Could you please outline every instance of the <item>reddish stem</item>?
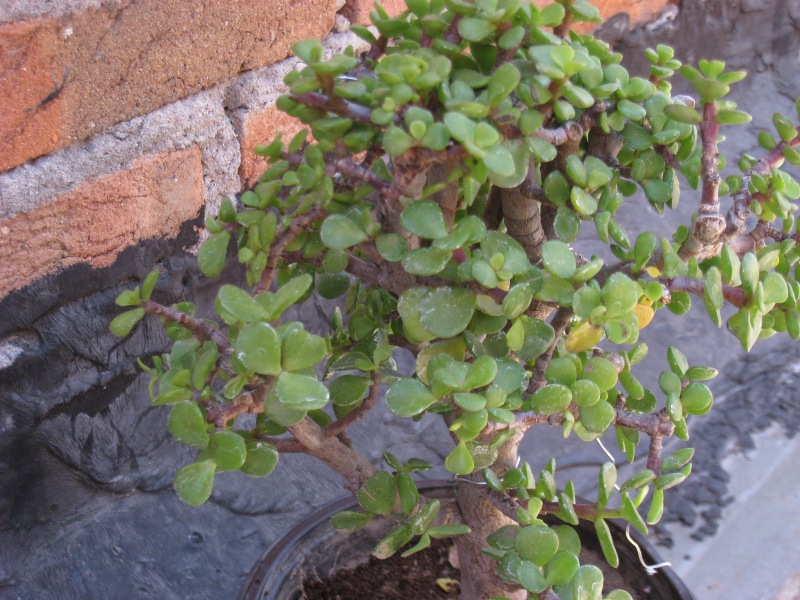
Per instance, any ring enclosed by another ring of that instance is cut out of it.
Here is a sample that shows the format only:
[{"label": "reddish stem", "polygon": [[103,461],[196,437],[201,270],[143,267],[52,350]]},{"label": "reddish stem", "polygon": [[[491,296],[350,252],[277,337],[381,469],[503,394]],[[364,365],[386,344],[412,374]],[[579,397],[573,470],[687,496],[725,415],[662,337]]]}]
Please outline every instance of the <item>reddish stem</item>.
[{"label": "reddish stem", "polygon": [[700,127],[702,142],[702,153],[701,157],[702,171],[702,193],[700,210],[701,214],[719,214],[719,185],[720,181],[717,143],[719,125],[716,121],[717,107],[715,102],[704,103],[703,112],[703,120]]},{"label": "reddish stem", "polygon": [[226,336],[215,327],[209,323],[203,320],[195,318],[187,314],[170,307],[159,304],[151,300],[149,300],[142,305],[146,313],[153,314],[174,322],[190,330],[197,339],[201,341],[213,341],[223,353],[228,353],[232,351],[231,345]]},{"label": "reddish stem", "polygon": [[[705,287],[705,283],[703,280],[684,277],[677,277],[672,279],[660,280],[671,292],[678,291],[684,291],[702,297]],[[743,307],[747,301],[744,291],[740,288],[734,287],[727,284],[723,284],[723,298],[731,304],[739,308]]]},{"label": "reddish stem", "polygon": [[[289,98],[294,101],[303,105],[334,113],[340,116],[352,119],[359,122],[372,125],[371,112],[369,108],[337,97],[334,101],[326,95],[316,92],[306,92],[308,93],[290,95]],[[399,123],[399,116],[395,120]]]},{"label": "reddish stem", "polygon": [[321,208],[316,208],[303,215],[294,218],[288,228],[283,231],[272,245],[267,263],[255,292],[259,293],[267,290],[271,287],[277,265],[283,251],[288,245],[310,225],[316,221],[322,219],[328,214],[326,210]]}]

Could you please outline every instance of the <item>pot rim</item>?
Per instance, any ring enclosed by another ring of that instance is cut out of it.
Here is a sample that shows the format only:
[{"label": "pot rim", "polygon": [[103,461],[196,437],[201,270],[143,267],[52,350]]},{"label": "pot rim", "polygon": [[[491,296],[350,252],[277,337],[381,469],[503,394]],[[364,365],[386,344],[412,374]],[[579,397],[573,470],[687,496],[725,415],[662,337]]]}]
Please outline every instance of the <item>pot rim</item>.
[{"label": "pot rim", "polygon": [[[334,514],[358,504],[353,496],[346,496],[324,505],[303,519],[283,536],[270,548],[265,551],[254,564],[238,596],[238,600],[260,600],[257,596],[261,582],[274,564],[280,564],[293,550],[295,543],[324,521],[328,521]],[[650,540],[632,526],[629,531],[630,536],[641,549],[642,557],[647,564],[658,564],[664,562],[657,550]],[[670,566],[664,566],[650,576],[661,576],[667,579],[669,583],[679,594],[676,598],[687,600],[695,600],[694,596],[684,582]],[[420,491],[444,488],[455,488],[458,482],[452,478],[444,480],[420,480],[416,482]],[[608,519],[609,527],[623,533],[625,528],[618,520]]]}]

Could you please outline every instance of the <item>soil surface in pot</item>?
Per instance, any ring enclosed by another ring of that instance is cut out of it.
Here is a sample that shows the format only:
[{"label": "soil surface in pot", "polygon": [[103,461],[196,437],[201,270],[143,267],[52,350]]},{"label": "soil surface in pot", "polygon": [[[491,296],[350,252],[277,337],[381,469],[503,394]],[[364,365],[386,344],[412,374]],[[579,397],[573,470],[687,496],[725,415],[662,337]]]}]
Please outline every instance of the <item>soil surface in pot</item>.
[{"label": "soil surface in pot", "polygon": [[[300,598],[307,600],[407,600],[412,597],[421,600],[435,600],[459,597],[458,571],[450,565],[448,558],[449,542],[442,540],[435,540],[428,549],[402,559],[399,554],[383,561],[371,556],[367,563],[350,570],[341,571],[322,581],[310,574],[305,578]],[[450,589],[446,591],[438,582],[449,584]]]},{"label": "soil surface in pot", "polygon": [[[405,558],[397,554],[384,561],[371,556],[368,562],[352,569],[344,569],[325,579],[320,579],[312,574],[305,576],[298,600],[407,600],[412,597],[421,600],[435,600],[459,597],[459,571],[451,566],[448,558],[450,545],[444,540],[435,540],[428,549]],[[626,580],[618,569],[610,568],[598,553],[584,546],[581,550],[581,564],[596,564],[604,573],[604,593],[614,589],[627,590],[635,600],[667,598],[648,586],[647,577],[639,573],[639,563],[625,565],[623,569],[633,576],[638,585]]]}]

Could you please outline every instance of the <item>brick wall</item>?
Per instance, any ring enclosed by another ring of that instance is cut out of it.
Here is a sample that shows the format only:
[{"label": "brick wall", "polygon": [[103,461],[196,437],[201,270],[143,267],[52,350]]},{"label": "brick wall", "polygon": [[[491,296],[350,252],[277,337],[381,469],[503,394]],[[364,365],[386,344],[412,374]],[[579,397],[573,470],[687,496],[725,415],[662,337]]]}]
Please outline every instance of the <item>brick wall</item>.
[{"label": "brick wall", "polygon": [[[95,266],[110,264],[121,250],[146,238],[176,235],[181,223],[196,216],[204,205],[213,210],[223,196],[234,193],[258,175],[262,164],[250,149],[273,135],[278,128],[292,131],[297,126],[271,106],[281,91],[282,76],[296,64],[289,56],[292,43],[309,36],[325,40],[330,51],[360,41],[346,31],[348,19],[366,24],[373,0],[350,0],[337,12],[336,0],[214,0],[208,3],[185,0],[61,0],[6,0],[0,4],[0,254],[0,299],[45,275],[82,261]],[[625,9],[634,24],[656,17],[668,0],[603,0],[598,3],[607,17]],[[386,0],[385,8],[396,15],[403,9],[403,0]]]}]

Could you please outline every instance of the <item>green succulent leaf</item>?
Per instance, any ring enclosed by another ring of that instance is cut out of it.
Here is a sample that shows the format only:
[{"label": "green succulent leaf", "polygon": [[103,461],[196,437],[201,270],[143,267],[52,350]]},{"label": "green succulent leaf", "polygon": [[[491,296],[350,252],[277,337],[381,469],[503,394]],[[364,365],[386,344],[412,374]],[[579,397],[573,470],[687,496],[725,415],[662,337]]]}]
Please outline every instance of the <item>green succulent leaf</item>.
[{"label": "green succulent leaf", "polygon": [[334,528],[340,531],[355,531],[361,529],[367,525],[374,515],[370,513],[363,513],[355,511],[342,511],[331,516],[331,523]]},{"label": "green succulent leaf", "polygon": [[362,242],[369,238],[367,233],[353,221],[344,215],[340,214],[334,214],[327,217],[323,223],[320,231],[320,235],[323,243],[328,247],[334,249],[346,249]]},{"label": "green succulent leaf", "polygon": [[401,217],[401,223],[409,232],[426,239],[434,239],[442,237],[446,235],[447,231],[442,211],[437,203],[428,200],[424,200],[413,203],[402,212]]},{"label": "green succulent leaf", "polygon": [[267,317],[268,313],[260,303],[248,293],[241,288],[237,286],[229,284],[225,284],[220,289],[217,296],[217,300],[225,311],[235,318],[241,321],[256,321]]},{"label": "green succulent leaf", "polygon": [[437,337],[446,338],[452,337],[462,332],[468,325],[475,311],[477,301],[475,292],[468,289],[452,287],[442,287],[431,291],[419,302],[420,321],[427,331]]},{"label": "green succulent leaf", "polygon": [[703,120],[702,116],[699,112],[692,108],[683,104],[675,103],[664,107],[664,113],[670,118],[680,123],[684,123],[694,125],[700,124]]},{"label": "green succulent leaf", "polygon": [[176,473],[174,481],[174,487],[177,494],[182,501],[193,506],[198,506],[202,504],[210,497],[213,487],[216,464],[211,460],[206,460],[190,464],[182,468]]},{"label": "green succulent leaf", "polygon": [[529,561],[538,567],[544,566],[555,554],[559,547],[559,538],[555,531],[544,525],[532,525],[526,527],[519,531],[514,541],[514,548],[523,560]]},{"label": "green succulent leaf", "polygon": [[382,515],[386,515],[390,513],[394,505],[397,494],[396,480],[389,472],[381,471],[367,479],[363,486],[357,491],[357,499],[362,508],[371,513]]},{"label": "green succulent leaf", "polygon": [[569,388],[563,385],[557,384],[548,384],[535,391],[531,398],[531,405],[536,412],[543,414],[552,414],[560,412],[566,409],[572,401],[572,394]]},{"label": "green succulent leaf", "polygon": [[431,393],[430,389],[421,382],[415,379],[407,378],[399,378],[388,389],[386,395],[386,403],[391,411],[401,417],[410,417],[421,413],[433,404],[438,399]]},{"label": "green succulent leaf", "polygon": [[471,42],[479,42],[490,35],[494,30],[494,25],[484,19],[468,17],[460,20],[458,23],[458,34],[465,40]]},{"label": "green succulent leaf", "polygon": [[233,344],[237,359],[250,370],[262,375],[279,375],[281,371],[281,343],[275,330],[268,323],[258,322],[247,325],[239,334]]},{"label": "green succulent leaf", "polygon": [[314,366],[327,354],[327,345],[324,338],[310,333],[302,329],[298,329],[293,331],[284,338],[282,346],[282,365],[284,370],[289,371],[300,371]]},{"label": "green succulent leaf", "polygon": [[280,403],[292,409],[307,411],[323,408],[329,401],[329,393],[326,387],[315,378],[306,375],[284,372],[279,376],[275,386],[275,392]]},{"label": "green succulent leaf", "polygon": [[370,380],[365,377],[356,375],[346,374],[340,376],[329,384],[329,393],[332,401],[335,406],[347,407],[357,405],[364,397],[370,386]]},{"label": "green succulent leaf", "polygon": [[456,446],[445,458],[445,466],[448,471],[456,475],[467,475],[473,472],[475,468],[475,462],[473,457],[466,445],[465,441],[461,441]]},{"label": "green succulent leaf", "polygon": [[576,262],[574,254],[567,244],[558,240],[551,240],[546,242],[542,246],[542,260],[545,267],[552,274],[563,279],[570,279],[576,270]]},{"label": "green succulent leaf", "polygon": [[516,573],[517,579],[524,589],[537,594],[544,591],[548,585],[547,581],[542,572],[541,568],[532,562],[527,560],[521,560],[517,568]]},{"label": "green succulent leaf", "polygon": [[168,429],[175,439],[180,442],[201,449],[206,447],[208,443],[208,435],[206,431],[206,420],[201,410],[195,402],[187,401],[183,401],[174,405],[167,421],[167,425]]},{"label": "green succulent leaf", "polygon": [[544,572],[546,581],[549,586],[557,586],[566,584],[572,581],[580,567],[580,563],[576,555],[570,552],[562,551],[558,551],[545,566]]},{"label": "green succulent leaf", "polygon": [[246,457],[246,448],[244,440],[241,436],[234,432],[229,430],[224,430],[213,433],[209,439],[207,449],[209,458],[215,462],[217,471],[223,471],[238,470],[244,464]]},{"label": "green succulent leaf", "polygon": [[384,539],[379,542],[373,551],[373,555],[379,559],[385,559],[392,556],[412,539],[413,533],[407,525],[403,524],[392,530]]},{"label": "green succulent leaf", "polygon": [[213,278],[220,275],[225,266],[227,250],[231,236],[230,232],[223,231],[210,236],[202,245],[198,253],[198,265],[203,275],[209,278]]},{"label": "green succulent leaf", "polygon": [[246,444],[246,459],[240,468],[241,472],[251,477],[265,477],[272,473],[276,466],[279,458],[278,452],[276,448],[270,444],[263,442],[252,442]]},{"label": "green succulent leaf", "polygon": [[605,559],[611,567],[616,568],[619,566],[619,559],[610,530],[604,519],[597,519],[594,523],[596,533]]},{"label": "green succulent leaf", "polygon": [[142,308],[138,308],[121,313],[110,322],[109,328],[112,334],[118,337],[124,337],[128,335],[139,321],[144,317],[146,311]]}]

